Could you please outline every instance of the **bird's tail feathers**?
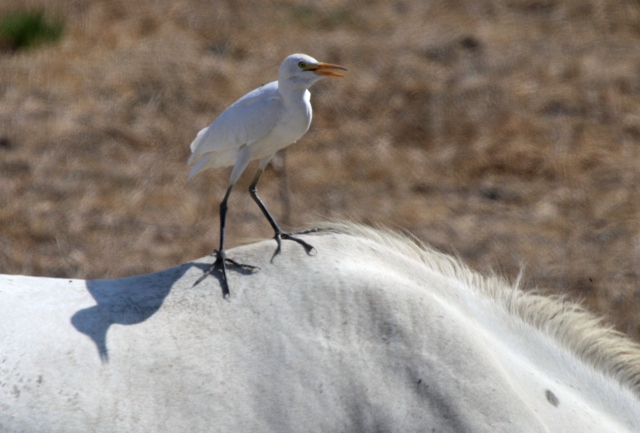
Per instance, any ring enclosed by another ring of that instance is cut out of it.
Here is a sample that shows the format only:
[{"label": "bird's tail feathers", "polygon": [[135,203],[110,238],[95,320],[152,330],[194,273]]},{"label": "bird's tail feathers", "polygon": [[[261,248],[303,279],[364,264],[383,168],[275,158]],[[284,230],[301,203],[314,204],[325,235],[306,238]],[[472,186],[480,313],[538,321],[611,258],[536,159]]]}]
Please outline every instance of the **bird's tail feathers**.
[{"label": "bird's tail feathers", "polygon": [[205,134],[208,128],[208,127],[202,129],[198,132],[196,137],[190,145],[190,148],[193,153],[196,150],[197,146]]},{"label": "bird's tail feathers", "polygon": [[[206,155],[200,159],[197,164],[193,166],[193,167],[189,173],[189,177],[187,177],[187,179],[191,179],[198,172],[207,168],[207,164],[213,155]],[[191,160],[188,161],[191,162]]]},{"label": "bird's tail feathers", "polygon": [[199,131],[196,137],[190,145],[190,149],[192,153],[188,161],[188,164],[192,164],[202,155],[203,151],[198,149],[199,144],[202,142],[205,135],[208,129],[208,127]]}]

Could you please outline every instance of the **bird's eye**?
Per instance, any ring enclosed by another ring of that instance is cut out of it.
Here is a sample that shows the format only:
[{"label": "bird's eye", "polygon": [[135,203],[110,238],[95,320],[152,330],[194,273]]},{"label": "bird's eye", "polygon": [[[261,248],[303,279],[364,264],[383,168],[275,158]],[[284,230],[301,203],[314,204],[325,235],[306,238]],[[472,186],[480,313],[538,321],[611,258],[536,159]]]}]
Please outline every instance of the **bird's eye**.
[{"label": "bird's eye", "polygon": [[304,62],[300,62],[299,61],[298,66],[302,69],[306,68],[307,64]]}]

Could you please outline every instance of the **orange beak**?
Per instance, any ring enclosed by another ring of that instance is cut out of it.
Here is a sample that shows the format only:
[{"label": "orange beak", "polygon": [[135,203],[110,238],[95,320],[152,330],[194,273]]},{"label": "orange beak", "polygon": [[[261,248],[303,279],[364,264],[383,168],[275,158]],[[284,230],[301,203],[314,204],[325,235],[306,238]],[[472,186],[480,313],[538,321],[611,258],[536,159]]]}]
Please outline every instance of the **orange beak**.
[{"label": "orange beak", "polygon": [[344,77],[344,75],[340,73],[329,70],[332,69],[337,69],[347,71],[347,69],[339,65],[319,62],[314,69],[310,69],[316,74],[319,75],[335,77]]}]

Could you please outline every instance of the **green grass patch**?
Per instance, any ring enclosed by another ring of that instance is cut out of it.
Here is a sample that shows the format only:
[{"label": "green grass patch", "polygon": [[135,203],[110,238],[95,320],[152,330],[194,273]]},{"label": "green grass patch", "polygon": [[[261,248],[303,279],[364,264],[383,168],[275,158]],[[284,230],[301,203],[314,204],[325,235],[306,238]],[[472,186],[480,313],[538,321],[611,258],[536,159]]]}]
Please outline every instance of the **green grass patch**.
[{"label": "green grass patch", "polygon": [[17,11],[4,14],[0,18],[0,51],[7,51],[14,52],[28,49],[43,44],[55,42],[60,38],[63,32],[63,23],[59,21],[52,21],[45,18],[43,11]]}]

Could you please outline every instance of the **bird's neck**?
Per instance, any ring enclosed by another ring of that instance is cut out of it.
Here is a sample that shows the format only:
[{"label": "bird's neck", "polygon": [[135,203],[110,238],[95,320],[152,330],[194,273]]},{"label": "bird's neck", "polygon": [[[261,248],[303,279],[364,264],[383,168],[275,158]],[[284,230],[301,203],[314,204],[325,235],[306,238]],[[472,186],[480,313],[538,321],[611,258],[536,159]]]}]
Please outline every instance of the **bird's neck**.
[{"label": "bird's neck", "polygon": [[280,94],[282,95],[282,99],[286,105],[295,104],[293,105],[303,104],[310,99],[310,94],[308,90],[304,88],[297,89],[288,89],[280,90]]},{"label": "bird's neck", "polygon": [[279,80],[278,83],[278,89],[280,93],[285,101],[298,101],[303,99],[308,91],[309,83],[298,82],[290,79],[285,81]]}]

